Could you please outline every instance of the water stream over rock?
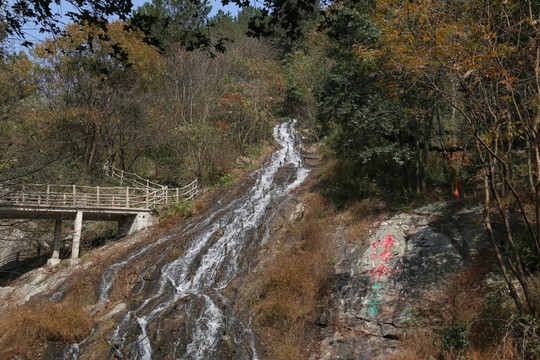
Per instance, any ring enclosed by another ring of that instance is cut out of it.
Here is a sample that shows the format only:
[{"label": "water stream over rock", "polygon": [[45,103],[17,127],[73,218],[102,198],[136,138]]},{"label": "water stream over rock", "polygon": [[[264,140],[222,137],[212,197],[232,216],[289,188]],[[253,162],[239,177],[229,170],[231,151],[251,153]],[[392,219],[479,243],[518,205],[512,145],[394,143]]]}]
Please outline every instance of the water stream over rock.
[{"label": "water stream over rock", "polygon": [[[111,356],[128,359],[152,359],[163,358],[186,359],[258,359],[254,338],[249,321],[242,322],[235,317],[231,299],[226,297],[223,290],[238,276],[249,271],[252,254],[265,240],[267,231],[266,222],[269,210],[273,208],[306,179],[309,171],[303,164],[301,152],[302,145],[294,130],[295,120],[274,126],[274,138],[281,148],[272,154],[259,170],[252,172],[250,184],[241,188],[231,201],[220,200],[213,206],[212,213],[196,218],[182,229],[178,229],[107,268],[103,273],[98,303],[93,313],[102,309],[106,304],[119,273],[125,266],[143,263],[130,299],[126,303],[124,315],[119,319],[108,337]],[[92,342],[92,336],[100,332],[98,324],[90,336],[81,343],[69,346],[64,353],[64,359],[77,359],[85,353],[85,345]],[[170,254],[176,237],[187,240],[179,256],[171,258]],[[150,260],[148,252],[158,250],[162,253]]]}]

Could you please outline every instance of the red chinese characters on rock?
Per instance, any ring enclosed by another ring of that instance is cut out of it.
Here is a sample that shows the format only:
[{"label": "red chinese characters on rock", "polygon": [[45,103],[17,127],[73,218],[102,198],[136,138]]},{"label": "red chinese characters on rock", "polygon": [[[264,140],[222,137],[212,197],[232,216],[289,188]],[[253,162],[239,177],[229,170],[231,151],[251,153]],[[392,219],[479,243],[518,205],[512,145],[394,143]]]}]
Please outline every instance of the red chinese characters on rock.
[{"label": "red chinese characters on rock", "polygon": [[380,281],[382,276],[386,276],[399,271],[392,270],[390,266],[385,262],[392,260],[394,255],[389,249],[393,247],[396,243],[392,235],[388,235],[372,243],[371,246],[375,249],[371,259],[374,260],[373,267],[369,272],[369,276],[377,278],[376,282],[372,284],[372,290],[367,294],[367,298],[365,303],[367,315],[376,316],[379,311],[379,305],[383,303],[380,297],[384,294],[383,285]]},{"label": "red chinese characters on rock", "polygon": [[382,243],[383,243],[384,248],[389,248],[393,246],[394,246],[395,242],[393,238],[393,235],[387,235],[384,239]]},{"label": "red chinese characters on rock", "polygon": [[389,266],[385,264],[382,264],[377,267],[372,268],[370,271],[370,276],[377,277],[377,282],[381,281],[380,280],[380,277],[384,275],[388,276],[392,273],[396,273],[399,271],[392,270]]},{"label": "red chinese characters on rock", "polygon": [[379,262],[382,264],[376,265],[370,270],[370,276],[377,277],[377,282],[379,282],[381,276],[388,275],[392,273],[396,273],[397,271],[392,270],[388,265],[383,263],[393,259],[393,253],[388,249],[394,246],[396,243],[392,235],[387,235],[387,236],[372,243],[371,246],[376,249],[379,248],[383,251],[377,252],[377,251],[372,255],[371,259]]},{"label": "red chinese characters on rock", "polygon": [[392,259],[393,253],[385,249],[384,251],[379,254],[376,253],[372,255],[371,259],[373,260],[377,258],[378,258],[379,261],[387,261]]}]

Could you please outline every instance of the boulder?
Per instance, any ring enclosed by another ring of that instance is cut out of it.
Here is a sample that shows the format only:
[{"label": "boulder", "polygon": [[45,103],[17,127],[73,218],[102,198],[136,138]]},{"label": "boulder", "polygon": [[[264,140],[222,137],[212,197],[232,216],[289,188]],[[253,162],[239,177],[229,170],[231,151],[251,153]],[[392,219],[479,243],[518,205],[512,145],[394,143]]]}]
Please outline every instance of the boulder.
[{"label": "boulder", "polygon": [[305,204],[301,202],[299,203],[298,203],[289,217],[289,222],[294,223],[298,222],[299,221],[303,218],[305,211]]}]

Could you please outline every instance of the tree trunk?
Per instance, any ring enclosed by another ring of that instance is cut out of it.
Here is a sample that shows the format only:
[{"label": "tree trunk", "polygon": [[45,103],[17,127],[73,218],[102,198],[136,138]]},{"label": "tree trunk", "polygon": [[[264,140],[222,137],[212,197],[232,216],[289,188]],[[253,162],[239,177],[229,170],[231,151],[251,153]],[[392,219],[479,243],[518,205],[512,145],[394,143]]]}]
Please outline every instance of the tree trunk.
[{"label": "tree trunk", "polygon": [[[536,314],[536,306],[529,287],[529,283],[527,275],[526,275],[522,261],[516,245],[513,238],[508,216],[505,209],[502,204],[503,202],[498,193],[494,181],[494,174],[491,174],[489,185],[494,196],[496,205],[505,227],[506,237],[512,251],[515,267],[512,266],[510,259],[508,259],[512,271],[518,280],[523,290],[524,296],[531,314]],[[489,167],[492,169],[495,167],[491,166]]]},{"label": "tree trunk", "polygon": [[[510,294],[514,302],[519,313],[524,313],[524,307],[519,297],[513,284],[500,249],[495,236],[491,223],[489,206],[491,201],[490,196],[490,188],[489,173],[484,165],[485,172],[483,176],[484,188],[484,196],[485,194],[483,217],[487,232],[493,249],[496,255],[497,261],[502,272]],[[480,145],[477,143],[477,148],[480,158],[485,161],[484,157],[480,149]]]},{"label": "tree trunk", "polygon": [[527,157],[527,162],[528,178],[529,184],[533,193],[535,192],[535,186],[533,178],[532,158],[531,149],[530,138],[528,134],[526,137]]}]

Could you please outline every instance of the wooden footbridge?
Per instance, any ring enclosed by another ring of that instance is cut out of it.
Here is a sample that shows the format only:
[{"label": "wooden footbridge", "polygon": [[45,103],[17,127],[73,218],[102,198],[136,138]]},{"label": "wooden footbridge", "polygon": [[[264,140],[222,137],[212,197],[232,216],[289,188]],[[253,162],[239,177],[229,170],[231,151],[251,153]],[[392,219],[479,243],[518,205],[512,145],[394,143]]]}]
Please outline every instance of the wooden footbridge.
[{"label": "wooden footbridge", "polygon": [[175,203],[195,197],[198,192],[198,183],[196,179],[182,188],[170,188],[143,178],[135,174],[120,170],[105,164],[104,169],[106,174],[117,179],[121,185],[117,187],[96,187],[73,185],[9,184],[0,184],[0,219],[56,219],[55,227],[54,248],[52,256],[48,263],[54,265],[60,262],[59,256],[62,220],[74,220],[73,244],[70,263],[76,263],[78,259],[82,225],[82,220],[117,221],[119,225],[119,234],[129,234],[151,225],[155,222],[155,218],[151,213],[156,206]]}]

